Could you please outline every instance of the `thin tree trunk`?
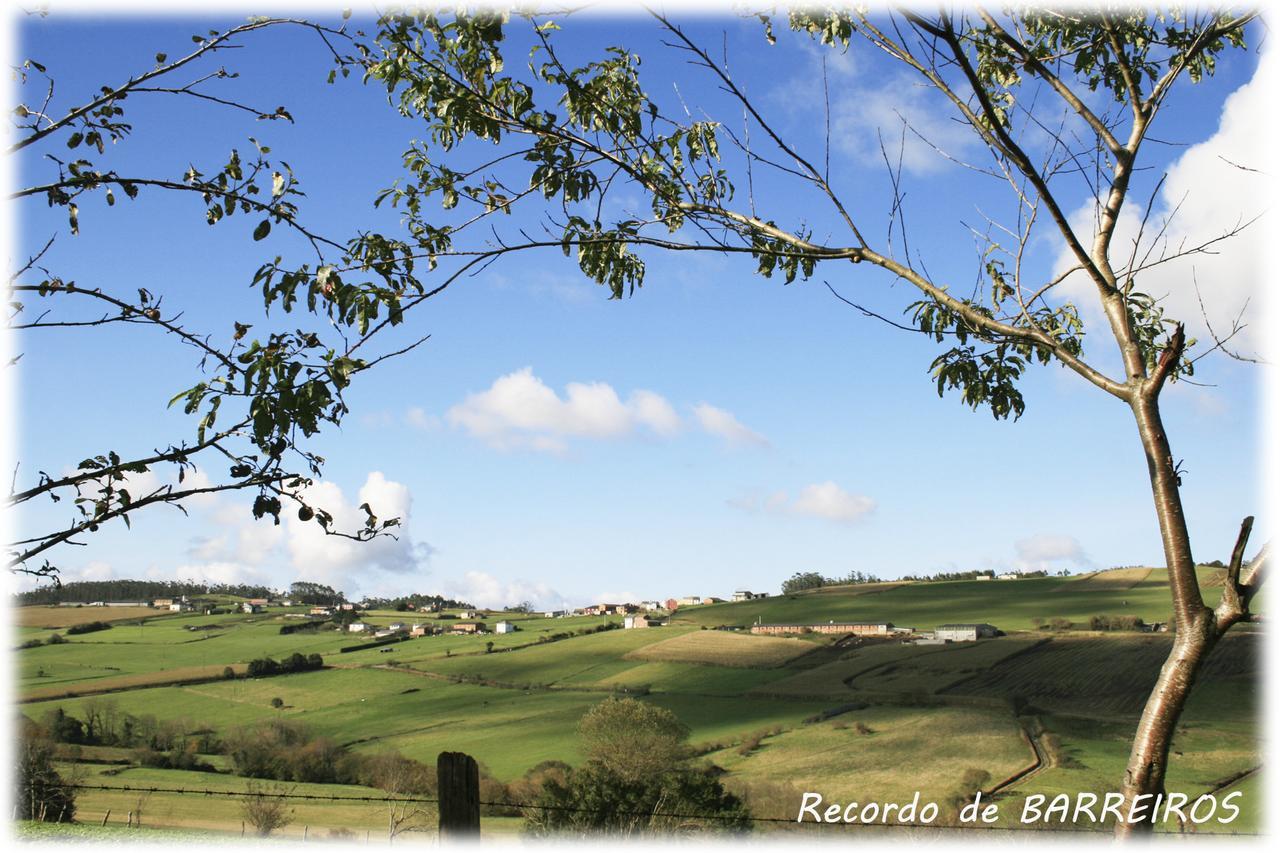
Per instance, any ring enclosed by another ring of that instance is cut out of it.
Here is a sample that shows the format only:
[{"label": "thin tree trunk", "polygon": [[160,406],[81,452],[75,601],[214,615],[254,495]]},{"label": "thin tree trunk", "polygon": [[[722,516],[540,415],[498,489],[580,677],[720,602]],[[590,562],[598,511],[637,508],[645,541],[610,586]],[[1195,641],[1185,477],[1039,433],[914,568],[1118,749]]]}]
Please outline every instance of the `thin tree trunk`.
[{"label": "thin tree trunk", "polygon": [[1153,831],[1156,819],[1155,798],[1163,792],[1169,752],[1179,719],[1202,663],[1221,635],[1214,618],[1214,612],[1205,606],[1200,590],[1180,495],[1177,470],[1159,412],[1158,385],[1134,397],[1133,408],[1140,438],[1146,455],[1155,507],[1162,539],[1173,606],[1174,643],[1140,717],[1130,753],[1122,791],[1125,797],[1123,813],[1134,821],[1117,823],[1116,836],[1124,837]]}]

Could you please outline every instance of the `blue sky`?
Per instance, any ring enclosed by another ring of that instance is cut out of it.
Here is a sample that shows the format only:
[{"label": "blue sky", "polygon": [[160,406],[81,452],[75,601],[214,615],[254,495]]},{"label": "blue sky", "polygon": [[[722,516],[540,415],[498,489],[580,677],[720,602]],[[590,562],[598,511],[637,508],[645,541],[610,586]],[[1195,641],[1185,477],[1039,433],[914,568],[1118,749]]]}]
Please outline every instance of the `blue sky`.
[{"label": "blue sky", "polygon": [[[252,522],[246,498],[227,494],[191,507],[190,518],[160,508],[50,555],[68,578],[138,576],[331,582],[354,594],[442,590],[492,606],[527,599],[548,606],[606,597],[723,596],[737,588],[773,590],[793,572],[901,574],[980,568],[1091,569],[1162,561],[1143,457],[1126,408],[1057,366],[1032,370],[1022,385],[1028,409],[1019,421],[1000,422],[937,393],[927,371],[937,346],[860,315],[831,296],[821,281],[894,318],[914,296],[882,274],[849,265],[822,267],[809,283],[756,278],[749,260],[646,252],[647,283],[633,298],[612,302],[557,251],[510,257],[425,304],[395,340],[431,333],[429,343],[361,378],[348,397],[353,414],[313,445],[328,460],[319,496],[341,508],[371,497],[407,517],[403,539],[359,548],[286,525]],[[213,167],[253,135],[289,162],[304,186],[303,219],[325,234],[396,228],[396,213],[371,209],[373,195],[401,174],[400,153],[423,128],[395,114],[379,91],[350,80],[326,87],[327,60],[316,41],[299,32],[257,35],[222,60],[242,75],[211,91],[268,108],[286,104],[297,123],[264,122],[163,94],[126,101],[135,133],[100,160],[118,170],[180,176],[189,163]],[[198,201],[144,194],[130,204],[82,204],[80,236],[68,234],[63,212],[30,201],[10,208],[21,223],[13,256],[25,257],[57,233],[48,262],[62,277],[126,291],[144,285],[183,309],[193,325],[219,334],[262,309],[247,285],[255,267],[276,252],[304,260],[303,248],[280,232],[257,245],[248,236],[256,221],[237,217],[209,229]],[[197,380],[193,353],[145,330],[105,328],[91,332],[54,330],[22,335],[15,450],[21,476],[60,471],[107,448],[138,454],[195,428],[164,402]],[[1152,146],[1134,198],[1144,202],[1161,173],[1170,175],[1156,212],[1180,207],[1170,237],[1190,242],[1262,211],[1270,191],[1221,159],[1261,168],[1262,143],[1253,124],[1265,101],[1252,48],[1222,57],[1217,75],[1168,104]],[[1197,377],[1213,387],[1176,386],[1164,396],[1168,431],[1187,472],[1184,495],[1198,559],[1225,558],[1242,515],[1261,511],[1261,368],[1210,357]],[[876,139],[900,140],[900,114],[959,160],[985,156],[902,71],[857,42],[848,56],[826,51],[832,102],[831,178],[873,240],[883,240],[889,191]],[[39,59],[57,79],[54,114],[101,87],[191,48],[190,34],[237,23],[237,14],[200,20],[54,15],[16,22],[19,54]],[[757,24],[721,13],[682,18],[692,38],[727,51],[733,72],[783,133],[816,158],[823,157],[822,50],[788,33],[767,47]],[[977,261],[968,226],[1008,211],[1008,187],[949,163],[912,139],[903,152],[909,235],[935,278],[970,287]],[[557,38],[568,56],[586,61],[617,42],[643,55],[642,80],[666,110],[687,102],[738,123],[709,79],[668,48],[643,17],[571,18]],[[1220,324],[1254,292],[1262,236],[1256,227],[1220,251],[1152,274],[1174,310],[1195,315],[1191,266]],[[765,216],[840,242],[835,219],[789,181],[756,172],[756,198]],[[17,158],[11,179],[18,186],[40,180],[61,143]],[[63,506],[36,506],[14,516],[18,531],[59,522]],[[1061,261],[1049,235],[1032,243],[1029,263],[1048,277]],[[1101,327],[1085,349],[1110,369],[1111,356]],[[1064,182],[1066,206],[1088,217],[1085,195]],[[1263,346],[1256,299],[1244,348]],[[520,63],[527,37],[512,33],[507,62]]]}]

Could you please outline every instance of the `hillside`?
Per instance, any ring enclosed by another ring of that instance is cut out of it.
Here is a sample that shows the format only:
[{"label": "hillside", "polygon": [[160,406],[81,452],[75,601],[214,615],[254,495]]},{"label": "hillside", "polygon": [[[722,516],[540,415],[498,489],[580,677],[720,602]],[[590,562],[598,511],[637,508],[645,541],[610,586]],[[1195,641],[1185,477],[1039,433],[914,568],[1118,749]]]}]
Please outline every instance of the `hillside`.
[{"label": "hillside", "polygon": [[[757,621],[785,623],[840,621],[886,621],[927,631],[941,624],[960,622],[987,622],[1007,631],[1033,629],[1036,619],[1062,618],[1084,624],[1094,615],[1136,615],[1148,623],[1168,621],[1171,610],[1166,570],[1143,569],[1139,580],[1132,569],[1118,569],[1082,577],[1037,578],[1008,581],[942,581],[825,588],[743,602],[730,602],[681,608],[676,612],[675,623],[702,626],[749,626]],[[1221,593],[1221,584],[1214,585],[1216,570],[1202,566],[1199,574],[1206,601],[1215,604]],[[1263,602],[1261,594],[1255,601],[1254,611],[1261,613]]]},{"label": "hillside", "polygon": [[[1032,758],[1023,731],[1029,731],[1050,764],[1000,796],[1015,801],[1031,793],[1112,789],[1118,782],[1135,718],[1172,638],[1168,634],[1031,631],[1032,619],[1130,613],[1158,622],[1167,609],[1163,572],[1141,578],[1083,579],[926,583],[826,590],[775,599],[681,609],[671,627],[598,630],[610,620],[506,614],[521,630],[504,635],[427,637],[345,653],[352,637],[336,629],[280,634],[297,620],[283,608],[259,614],[164,614],[14,653],[20,711],[36,722],[57,709],[81,719],[94,710],[222,737],[262,720],[290,721],[357,753],[395,752],[430,764],[445,749],[474,755],[495,785],[515,785],[541,761],[580,761],[576,720],[607,695],[630,695],[672,710],[688,728],[702,758],[725,770],[725,784],[747,796],[758,816],[793,817],[799,790],[821,790],[832,798],[951,797],[969,770],[1004,779]],[[1261,630],[1242,625],[1213,653],[1192,696],[1168,771],[1170,788],[1195,793],[1258,765],[1257,708]],[[822,636],[785,640],[705,629],[707,625],[750,624],[756,617],[771,621],[886,620],[928,629],[946,621],[988,621],[1010,636],[973,643],[927,646]],[[239,676],[249,660],[268,655],[280,659],[294,653],[323,655],[323,670],[268,678],[222,677],[226,666]],[[197,772],[114,765],[110,784],[205,785]],[[308,812],[311,827],[373,828],[386,818],[352,807],[327,817],[321,808]],[[201,804],[199,826],[238,828],[235,801]],[[81,814],[93,821],[123,802],[119,794],[84,792]],[[187,810],[181,797],[156,795],[151,811],[181,827]],[[19,615],[21,639],[48,638],[50,631]],[[406,617],[392,611],[367,614],[379,626]],[[214,754],[208,763],[227,769],[227,757]],[[1246,804],[1246,815],[1257,816],[1261,801]],[[97,777],[102,765],[80,765]]]}]

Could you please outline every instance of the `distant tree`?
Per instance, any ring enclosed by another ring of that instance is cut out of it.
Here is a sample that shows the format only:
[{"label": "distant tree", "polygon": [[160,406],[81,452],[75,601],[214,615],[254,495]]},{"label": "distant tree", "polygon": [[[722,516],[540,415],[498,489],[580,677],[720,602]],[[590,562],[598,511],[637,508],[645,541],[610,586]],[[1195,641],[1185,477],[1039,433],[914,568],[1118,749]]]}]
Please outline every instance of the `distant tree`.
[{"label": "distant tree", "polygon": [[578,731],[583,751],[587,759],[608,768],[622,778],[636,778],[654,776],[682,761],[689,753],[687,742],[689,730],[672,712],[653,704],[635,699],[610,697],[587,711],[579,722]]},{"label": "distant tree", "polygon": [[342,603],[345,599],[344,593],[326,585],[307,581],[296,581],[289,586],[289,598],[296,602],[311,605],[334,605]]},{"label": "distant tree", "polygon": [[277,785],[268,786],[261,783],[250,781],[241,800],[241,812],[244,819],[255,831],[258,836],[264,838],[292,822],[293,810],[288,806],[287,796],[293,792],[294,788]]},{"label": "distant tree", "polygon": [[56,770],[54,760],[55,749],[52,743],[37,738],[21,737],[16,748],[17,771],[15,781],[16,808],[15,812],[17,819],[50,822],[72,822],[76,812],[76,800],[75,791]]},{"label": "distant tree", "polygon": [[790,594],[809,589],[819,588],[827,584],[827,579],[817,572],[806,572],[804,573],[797,573],[782,583],[782,594]]},{"label": "distant tree", "polygon": [[82,744],[86,742],[84,723],[67,712],[59,706],[45,714],[42,720],[43,727],[52,741],[60,743],[75,744]]},{"label": "distant tree", "polygon": [[435,793],[435,781],[432,769],[421,763],[392,752],[369,757],[365,761],[362,772],[364,783],[381,790],[393,798],[403,798],[387,803],[389,835],[389,841],[404,832],[425,828],[434,816],[434,810],[428,809],[423,803],[414,801],[430,796]]}]

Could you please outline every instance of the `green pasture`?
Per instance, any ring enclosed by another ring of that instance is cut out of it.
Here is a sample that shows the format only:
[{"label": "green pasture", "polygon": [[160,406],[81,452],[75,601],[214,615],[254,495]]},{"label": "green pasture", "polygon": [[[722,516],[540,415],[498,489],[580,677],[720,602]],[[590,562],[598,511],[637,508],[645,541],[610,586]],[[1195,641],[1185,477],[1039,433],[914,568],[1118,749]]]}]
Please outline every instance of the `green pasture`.
[{"label": "green pasture", "polygon": [[[1053,577],[1005,581],[964,581],[913,583],[889,587],[874,585],[874,591],[863,594],[837,594],[817,590],[744,602],[715,604],[679,609],[674,620],[681,624],[749,626],[756,621],[782,623],[824,622],[829,620],[886,621],[927,631],[945,623],[986,622],[1006,631],[1032,629],[1035,619],[1063,618],[1084,624],[1094,615],[1136,615],[1148,622],[1168,621],[1171,609],[1166,570],[1155,568],[1145,580],[1128,589],[1099,588],[1070,578]],[[1215,570],[1202,566],[1200,576],[1206,602],[1215,604],[1222,590],[1208,585]],[[1255,610],[1261,610],[1261,600],[1255,600]]]},{"label": "green pasture", "polygon": [[[729,770],[733,778],[763,784],[784,780],[803,791],[820,792],[828,802],[906,802],[919,790],[923,799],[941,802],[955,791],[962,776],[969,768],[986,770],[998,780],[1029,764],[1030,754],[1019,734],[1016,721],[1010,715],[983,709],[957,708],[902,708],[879,706],[843,714],[825,722],[803,726],[763,740],[758,748],[745,757],[733,748],[711,754],[710,759]],[[856,724],[861,722],[870,732],[860,734]]]},{"label": "green pasture", "polygon": [[[617,691],[675,712],[730,786],[744,786],[761,808],[787,808],[806,789],[833,799],[908,800],[913,793],[945,801],[968,769],[983,769],[997,780],[1028,764],[1032,756],[1019,735],[1013,702],[1057,740],[1051,764],[1002,795],[1002,815],[1015,815],[1026,794],[1114,790],[1122,776],[1137,714],[1172,640],[1168,634],[1031,631],[1032,620],[1126,614],[1163,622],[1169,605],[1164,571],[1157,570],[1128,590],[1064,579],[913,584],[839,590],[680,609],[673,627],[575,634],[607,621],[598,616],[548,620],[539,614],[495,614],[484,621],[515,620],[522,630],[502,635],[424,637],[347,654],[337,650],[365,639],[336,629],[280,635],[280,626],[298,622],[273,611],[263,614],[167,615],[12,654],[18,691],[91,684],[106,677],[150,674],[185,667],[242,664],[256,657],[321,653],[327,668],[295,675],[130,689],[99,696],[23,703],[18,710],[36,720],[57,706],[82,719],[87,702],[112,703],[122,711],[221,731],[273,718],[295,721],[358,751],[375,753],[392,750],[431,764],[444,750],[467,751],[494,777],[509,782],[543,760],[581,761],[575,726],[585,710]],[[1168,788],[1198,794],[1259,763],[1258,723],[1261,629],[1243,625],[1228,636],[1205,665],[1183,719],[1170,760]],[[890,642],[828,647],[768,669],[722,658],[726,650],[755,638],[704,630],[699,626],[748,623],[766,621],[885,620],[929,630],[945,622],[989,621],[1012,635],[976,643],[918,646]],[[185,818],[176,794],[170,804],[156,794],[144,811],[163,825],[195,830],[239,828],[227,798],[210,797]],[[301,813],[313,836],[330,828],[385,830],[385,819],[322,806]],[[718,649],[701,663],[662,659],[661,642],[699,645],[703,636]],[[1255,828],[1261,819],[1260,782],[1254,776],[1237,784],[1248,802],[1236,829]],[[434,621],[431,615],[387,611],[364,616],[374,625]],[[131,768],[114,777],[122,782],[178,774],[190,782],[199,774]],[[97,814],[129,804],[85,795],[82,815]],[[813,723],[821,712],[861,700],[868,706]],[[89,747],[81,757],[115,760],[119,755]],[[219,785],[243,785],[244,779],[213,773]],[[96,775],[120,768],[86,763],[79,766]]]},{"label": "green pasture", "polygon": [[[142,827],[231,832],[238,837],[241,819],[241,800],[232,794],[244,793],[249,780],[224,774],[131,767],[123,771],[94,765],[62,765],[61,774],[80,778],[82,784],[122,787],[152,787],[219,792],[207,796],[159,792],[82,790],[77,797],[77,820],[97,826],[107,817],[107,827],[123,831],[129,812],[141,813]],[[290,801],[291,823],[276,833],[277,837],[301,839],[305,827],[310,839],[330,837],[330,830],[354,831],[363,843],[365,831],[385,842],[389,807],[379,803],[299,799]],[[323,797],[385,797],[381,790],[361,786],[301,783],[264,783],[267,791]],[[423,822],[431,829],[430,836],[434,839],[437,818],[434,804],[423,804]],[[115,834],[110,840],[142,840]]]}]

